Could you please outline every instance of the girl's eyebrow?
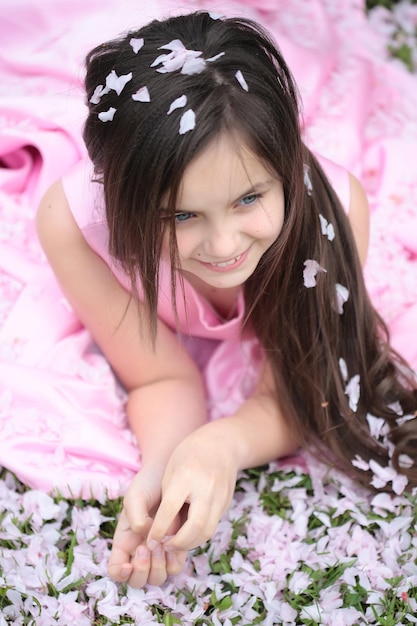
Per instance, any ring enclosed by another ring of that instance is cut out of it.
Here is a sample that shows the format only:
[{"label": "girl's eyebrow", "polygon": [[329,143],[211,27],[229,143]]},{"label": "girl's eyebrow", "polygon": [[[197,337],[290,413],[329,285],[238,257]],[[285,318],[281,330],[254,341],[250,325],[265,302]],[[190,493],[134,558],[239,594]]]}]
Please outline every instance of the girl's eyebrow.
[{"label": "girl's eyebrow", "polygon": [[[277,182],[277,178],[271,178],[264,181],[260,181],[252,184],[250,188],[246,189],[244,192],[239,194],[230,204],[235,204],[243,198],[252,194],[257,193],[264,191],[275,182]],[[177,207],[174,213],[199,213],[195,210],[182,209],[181,207]],[[161,214],[169,215],[167,207],[161,207],[160,210]]]},{"label": "girl's eyebrow", "polygon": [[252,186],[243,193],[239,195],[236,199],[231,202],[234,204],[243,198],[250,195],[266,190],[270,185],[274,183],[277,179],[272,178],[267,180],[254,183]]}]

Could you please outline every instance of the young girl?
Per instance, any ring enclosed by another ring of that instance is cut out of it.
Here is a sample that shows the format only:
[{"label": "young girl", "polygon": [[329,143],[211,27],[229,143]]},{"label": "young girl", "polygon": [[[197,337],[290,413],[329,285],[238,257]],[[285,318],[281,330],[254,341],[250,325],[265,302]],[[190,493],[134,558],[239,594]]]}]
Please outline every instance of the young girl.
[{"label": "young girl", "polygon": [[368,245],[368,217],[366,197],[358,181],[341,168],[312,154],[302,141],[297,91],[284,60],[262,28],[246,19],[223,19],[201,12],[154,22],[115,41],[96,47],[87,57],[86,89],[89,112],[83,134],[93,166],[83,163],[45,194],[37,218],[39,238],[63,289],[83,324],[89,329],[128,393],[127,414],[141,451],[141,469],[129,487],[114,538],[109,576],[137,587],[160,583],[183,568],[187,551],[209,539],[231,501],[238,471],[285,456],[304,445],[365,483],[378,486],[374,476],[383,471],[402,488],[417,484],[415,457],[417,391],[412,371],[389,347],[386,327],[368,300],[361,271]]}]

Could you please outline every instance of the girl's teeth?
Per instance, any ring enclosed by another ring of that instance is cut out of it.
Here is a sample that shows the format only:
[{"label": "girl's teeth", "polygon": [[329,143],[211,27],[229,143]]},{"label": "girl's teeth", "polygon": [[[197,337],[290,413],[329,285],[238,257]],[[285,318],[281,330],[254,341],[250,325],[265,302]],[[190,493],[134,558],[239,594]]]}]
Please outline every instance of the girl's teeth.
[{"label": "girl's teeth", "polygon": [[239,255],[239,256],[229,261],[220,263],[211,263],[211,265],[218,267],[224,267],[232,265],[239,261],[242,255]]}]

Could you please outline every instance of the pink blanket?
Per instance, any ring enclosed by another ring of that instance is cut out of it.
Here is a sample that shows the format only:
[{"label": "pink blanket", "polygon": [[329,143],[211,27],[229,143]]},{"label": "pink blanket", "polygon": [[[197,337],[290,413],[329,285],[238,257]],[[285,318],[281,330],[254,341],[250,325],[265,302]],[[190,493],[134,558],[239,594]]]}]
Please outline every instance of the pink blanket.
[{"label": "pink blanket", "polygon": [[222,14],[247,15],[263,23],[275,36],[294,73],[303,97],[306,139],[313,149],[344,165],[363,181],[370,198],[372,235],[366,278],[373,301],[390,325],[394,346],[417,367],[417,80],[398,63],[388,60],[383,38],[371,29],[358,0],[309,0],[249,0],[244,1],[154,0],[74,0],[68,4],[50,0],[34,4],[24,0],[2,0],[0,11],[0,415],[1,434],[0,463],[15,472],[21,480],[36,488],[60,490],[64,495],[118,496],[140,465],[140,456],[124,419],[124,395],[104,358],[97,352],[87,331],[83,329],[59,290],[40,250],[33,221],[38,202],[47,187],[86,154],[80,136],[85,113],[82,90],[83,56],[93,45],[158,16],[205,8]]}]

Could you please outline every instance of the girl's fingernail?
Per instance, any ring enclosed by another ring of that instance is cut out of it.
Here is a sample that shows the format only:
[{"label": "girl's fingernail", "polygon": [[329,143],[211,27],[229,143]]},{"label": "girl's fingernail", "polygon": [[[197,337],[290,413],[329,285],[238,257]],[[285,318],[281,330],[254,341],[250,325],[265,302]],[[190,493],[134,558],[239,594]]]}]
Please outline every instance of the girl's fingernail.
[{"label": "girl's fingernail", "polygon": [[137,548],[136,553],[137,558],[141,559],[145,559],[149,557],[149,553],[148,549],[145,545],[141,545]]},{"label": "girl's fingernail", "polygon": [[148,540],[147,545],[149,550],[152,551],[157,547],[158,543],[156,540],[153,539],[149,541]]}]

